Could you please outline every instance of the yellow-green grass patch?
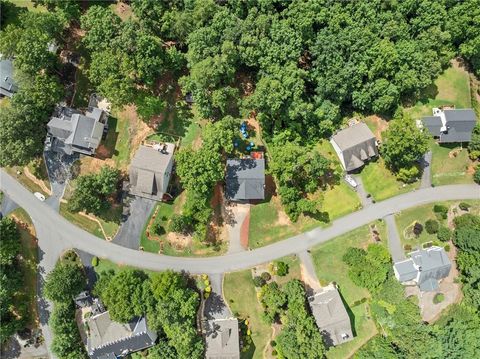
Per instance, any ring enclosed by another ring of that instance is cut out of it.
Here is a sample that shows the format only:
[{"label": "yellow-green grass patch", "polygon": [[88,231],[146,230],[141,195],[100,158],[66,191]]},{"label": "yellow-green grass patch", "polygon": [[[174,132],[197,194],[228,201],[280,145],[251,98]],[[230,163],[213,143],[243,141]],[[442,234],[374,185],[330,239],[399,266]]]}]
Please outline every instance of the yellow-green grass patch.
[{"label": "yellow-green grass patch", "polygon": [[457,144],[449,145],[433,143],[431,146],[432,154],[432,161],[431,168],[432,184],[437,185],[473,183],[473,173],[469,169],[473,163],[468,156],[468,151],[466,148],[462,148]]}]

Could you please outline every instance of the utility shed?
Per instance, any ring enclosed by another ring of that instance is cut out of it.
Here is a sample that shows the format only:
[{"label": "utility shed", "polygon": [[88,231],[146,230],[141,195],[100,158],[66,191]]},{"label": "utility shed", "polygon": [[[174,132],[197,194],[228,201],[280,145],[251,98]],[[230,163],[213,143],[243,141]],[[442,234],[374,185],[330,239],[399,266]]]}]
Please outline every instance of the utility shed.
[{"label": "utility shed", "polygon": [[226,198],[236,201],[253,200],[264,199],[265,195],[264,191],[265,185],[265,158],[245,158],[241,159],[231,159],[227,160],[226,175]]},{"label": "utility shed", "polygon": [[447,109],[443,110],[438,108],[433,108],[433,116],[429,116],[422,118],[423,127],[427,128],[430,133],[434,138],[438,138],[438,143],[448,143],[469,142],[471,139],[472,132],[476,124],[476,117],[474,111],[471,109]]},{"label": "utility shed", "polygon": [[87,340],[87,351],[90,358],[97,359],[123,358],[130,354],[150,347],[154,345],[157,338],[157,334],[148,328],[146,318],[144,317],[137,318],[128,323],[119,323],[111,320],[110,316],[108,311],[90,317],[87,322],[89,330],[89,334]]},{"label": "utility shed", "polygon": [[206,328],[206,359],[240,359],[239,340],[239,335],[238,320],[235,318],[229,318],[227,319],[216,319],[207,321]]},{"label": "utility shed", "polygon": [[379,155],[375,136],[365,123],[360,122],[338,132],[332,137],[330,141],[336,152],[344,169],[348,172],[355,170],[363,166],[365,162]]},{"label": "utility shed", "polygon": [[317,325],[323,336],[325,344],[328,346],[335,346],[349,341],[353,339],[353,335],[349,316],[336,286],[332,283],[308,298],[309,304]]},{"label": "utility shed", "polygon": [[[3,96],[11,98],[14,93],[18,91],[18,87],[16,82],[14,79],[14,72],[13,63],[10,59],[0,59],[0,96],[4,97]],[[1,58],[1,54],[0,57]]]},{"label": "utility shed", "polygon": [[437,246],[433,246],[429,248],[417,250],[410,253],[410,258],[396,263],[394,265],[394,270],[395,276],[402,284],[409,285],[418,285],[421,291],[434,291],[438,289],[440,280],[448,276],[451,268],[451,263],[444,249]]},{"label": "utility shed", "polygon": [[129,169],[129,174],[130,186],[129,188],[130,194],[159,201],[163,200],[163,196],[167,191],[169,182],[173,166],[173,157],[175,145],[171,143],[159,144],[151,146],[141,145],[135,154]]}]

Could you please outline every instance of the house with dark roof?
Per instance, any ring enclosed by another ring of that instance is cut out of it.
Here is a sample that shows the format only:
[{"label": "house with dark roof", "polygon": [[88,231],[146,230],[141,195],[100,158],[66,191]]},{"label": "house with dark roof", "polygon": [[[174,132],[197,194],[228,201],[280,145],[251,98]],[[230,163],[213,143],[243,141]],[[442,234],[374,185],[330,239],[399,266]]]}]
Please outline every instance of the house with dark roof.
[{"label": "house with dark roof", "polygon": [[335,346],[349,341],[353,339],[353,335],[350,318],[345,307],[337,288],[333,283],[331,283],[313,295],[308,298],[309,304],[317,325],[324,339],[326,346]]},{"label": "house with dark roof", "polygon": [[471,139],[472,131],[476,124],[476,117],[474,111],[471,109],[448,109],[432,108],[433,116],[429,116],[425,117],[421,120],[420,127],[426,128],[434,138],[437,138],[439,143],[448,143],[469,142]]},{"label": "house with dark roof", "polygon": [[206,351],[205,355],[206,359],[240,359],[239,340],[239,333],[238,320],[235,318],[228,318],[226,319],[216,319],[207,321],[206,326]]},{"label": "house with dark roof", "polygon": [[414,251],[409,254],[410,258],[394,263],[394,270],[395,276],[403,285],[417,285],[421,291],[436,291],[439,286],[439,281],[448,276],[451,268],[451,263],[444,249],[437,246],[433,246],[426,249],[422,249]]},{"label": "house with dark roof", "polygon": [[265,160],[262,156],[261,158],[253,158],[231,159],[227,160],[226,169],[226,185],[225,194],[228,199],[235,201],[262,200],[265,198]]},{"label": "house with dark roof", "polygon": [[342,130],[333,135],[330,141],[341,162],[343,168],[348,172],[361,168],[367,161],[378,156],[378,151],[376,137],[364,122],[360,122]]},{"label": "house with dark roof", "polygon": [[152,199],[157,201],[161,201],[165,193],[167,193],[169,182],[173,167],[173,157],[175,145],[171,143],[165,143],[161,144],[154,144],[151,146],[141,145],[136,152],[129,169],[129,193],[132,195]]},{"label": "house with dark roof", "polygon": [[47,125],[47,138],[45,144],[45,149],[63,153],[69,155],[76,153],[92,156],[95,152],[101,141],[105,131],[108,115],[103,111],[98,108],[93,108],[89,107],[85,114],[77,110],[64,106],[58,106],[55,110],[53,115]]},{"label": "house with dark roof", "polygon": [[87,319],[87,326],[89,329],[86,346],[89,357],[93,359],[111,359],[122,358],[132,353],[152,347],[155,343],[157,338],[157,333],[149,329],[147,322],[145,317],[134,318],[130,323],[119,323],[111,320],[109,313],[110,312],[106,311],[101,313],[93,315]]},{"label": "house with dark roof", "polygon": [[[12,60],[9,59],[0,59],[0,97],[7,97],[11,98],[18,90],[17,82],[14,80],[14,69]],[[0,57],[1,58],[1,54]]]}]

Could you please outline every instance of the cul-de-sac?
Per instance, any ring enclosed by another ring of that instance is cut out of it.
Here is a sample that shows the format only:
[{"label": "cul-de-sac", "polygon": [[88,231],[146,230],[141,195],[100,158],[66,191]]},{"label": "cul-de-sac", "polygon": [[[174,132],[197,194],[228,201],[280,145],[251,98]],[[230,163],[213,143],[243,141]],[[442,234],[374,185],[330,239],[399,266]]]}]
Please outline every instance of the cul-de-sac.
[{"label": "cul-de-sac", "polygon": [[0,0],[0,359],[480,359],[480,0]]}]

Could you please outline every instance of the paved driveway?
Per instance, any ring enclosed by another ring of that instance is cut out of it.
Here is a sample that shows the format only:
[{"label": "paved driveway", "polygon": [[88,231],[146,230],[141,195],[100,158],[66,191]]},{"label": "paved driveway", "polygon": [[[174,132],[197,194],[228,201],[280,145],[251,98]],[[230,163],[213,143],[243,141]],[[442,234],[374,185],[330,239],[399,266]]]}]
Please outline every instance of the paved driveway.
[{"label": "paved driveway", "polygon": [[170,269],[178,271],[184,270],[193,273],[221,273],[249,268],[284,256],[302,251],[329,240],[378,219],[405,209],[438,201],[472,199],[480,199],[480,187],[474,184],[466,185],[456,185],[432,187],[403,194],[374,204],[333,221],[328,228],[316,228],[312,230],[258,249],[215,257],[201,258],[180,258],[161,255],[129,249],[100,239],[82,230],[66,220],[43,203],[37,200],[31,193],[5,172],[1,171],[1,189],[30,214],[37,230],[39,241],[44,242],[52,252],[53,257],[59,251],[69,248],[77,248],[95,255],[101,258],[106,258],[120,264],[124,264],[155,271]]},{"label": "paved driveway", "polygon": [[394,263],[395,262],[405,259],[405,255],[402,246],[400,238],[396,224],[395,219],[393,213],[384,218],[387,226],[388,240],[389,249]]},{"label": "paved driveway", "polygon": [[426,188],[431,187],[431,169],[432,157],[432,153],[433,152],[429,151],[424,156],[421,161],[421,165],[423,170],[422,174],[421,183],[421,188]]},{"label": "paved driveway", "polygon": [[0,213],[4,216],[6,216],[11,212],[17,208],[18,208],[18,205],[14,202],[6,195],[4,194],[0,207]]},{"label": "paved driveway", "polygon": [[140,244],[140,237],[146,222],[155,206],[156,201],[139,197],[135,197],[129,204],[129,215],[125,222],[121,226],[119,231],[112,242],[127,248],[134,249],[138,249]]},{"label": "paved driveway", "polygon": [[58,212],[60,205],[60,200],[63,196],[67,181],[71,178],[71,174],[70,170],[72,165],[79,157],[77,154],[69,155],[62,154],[51,151],[44,151],[44,157],[49,179],[51,185],[52,195],[44,202],[54,210]]},{"label": "paved driveway", "polygon": [[205,304],[204,313],[205,317],[209,320],[214,319],[224,319],[232,317],[232,315],[228,307],[225,303],[223,297],[222,291],[223,279],[223,273],[217,273],[209,276],[210,281],[212,290],[210,295]]}]

